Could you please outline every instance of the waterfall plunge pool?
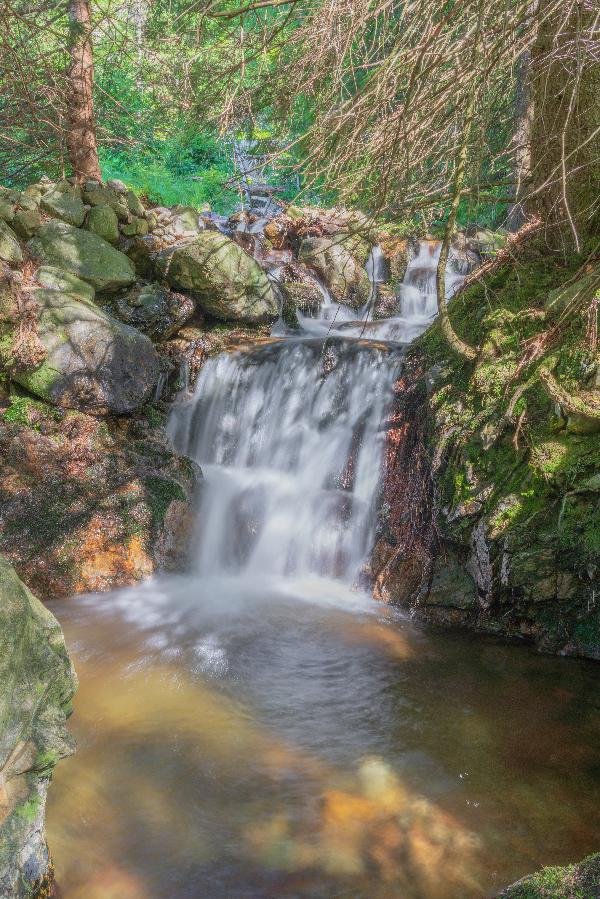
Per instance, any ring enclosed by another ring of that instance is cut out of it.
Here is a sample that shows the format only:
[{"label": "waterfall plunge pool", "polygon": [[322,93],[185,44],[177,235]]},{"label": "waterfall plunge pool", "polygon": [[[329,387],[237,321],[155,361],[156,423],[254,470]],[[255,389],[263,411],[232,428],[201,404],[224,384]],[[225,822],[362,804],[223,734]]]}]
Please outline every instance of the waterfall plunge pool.
[{"label": "waterfall plunge pool", "polygon": [[464,634],[426,632],[362,596],[323,579],[240,584],[239,578],[210,578],[194,582],[187,578],[168,578],[112,594],[55,602],[81,681],[70,726],[78,742],[77,755],[58,766],[49,796],[48,836],[62,899],[331,899],[457,899],[492,895],[501,886],[546,863],[565,863],[598,848],[600,841],[599,783],[600,707],[594,663],[538,656],[527,648]]}]

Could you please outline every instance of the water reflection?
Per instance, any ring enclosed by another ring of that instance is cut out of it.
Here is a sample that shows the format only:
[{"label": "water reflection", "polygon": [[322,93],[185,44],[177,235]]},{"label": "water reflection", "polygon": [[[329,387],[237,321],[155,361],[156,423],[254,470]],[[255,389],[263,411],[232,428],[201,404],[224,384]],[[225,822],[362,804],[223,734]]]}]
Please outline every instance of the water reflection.
[{"label": "water reflection", "polygon": [[[74,652],[81,683],[72,724],[80,752],[58,768],[50,795],[47,829],[63,899],[162,899],[264,897],[386,899],[448,899],[483,896],[541,864],[580,857],[600,843],[600,813],[597,800],[600,717],[594,665],[537,657],[525,649],[463,636],[425,634],[353,592],[341,597],[339,584],[274,584],[242,599],[227,582],[208,581],[193,588],[184,579],[169,579],[120,593],[53,604]],[[342,608],[352,598],[352,611]]]}]

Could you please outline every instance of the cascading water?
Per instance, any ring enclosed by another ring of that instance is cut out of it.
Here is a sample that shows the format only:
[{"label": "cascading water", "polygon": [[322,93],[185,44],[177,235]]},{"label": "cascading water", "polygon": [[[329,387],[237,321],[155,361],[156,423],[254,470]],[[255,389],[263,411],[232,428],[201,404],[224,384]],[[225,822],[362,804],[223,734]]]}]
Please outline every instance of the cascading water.
[{"label": "cascading water", "polygon": [[222,356],[205,364],[192,399],[175,406],[169,427],[176,448],[199,462],[206,476],[197,552],[198,575],[235,575],[254,579],[336,577],[351,586],[372,543],[374,509],[384,438],[381,428],[400,360],[400,355],[353,341],[338,339],[327,342],[300,340],[272,344],[252,352]]},{"label": "cascading water", "polygon": [[[424,329],[435,313],[436,244],[422,243],[407,269],[398,317],[385,321],[341,321],[347,313],[324,291],[320,317],[300,320],[300,333],[206,362],[192,395],[187,390],[187,368],[181,371],[183,390],[168,423],[176,447],[200,463],[204,472],[191,571],[177,575],[163,575],[128,589],[53,603],[74,655],[80,681],[72,724],[79,752],[55,773],[48,812],[49,837],[62,899],[198,899],[328,899],[340,895],[361,899],[480,899],[545,862],[584,855],[599,845],[597,690],[583,667],[572,671],[566,691],[560,662],[468,637],[426,634],[360,590],[360,569],[372,546],[387,411],[406,341]],[[548,757],[548,738],[559,731],[561,751]],[[461,275],[446,273],[449,294]]]}]

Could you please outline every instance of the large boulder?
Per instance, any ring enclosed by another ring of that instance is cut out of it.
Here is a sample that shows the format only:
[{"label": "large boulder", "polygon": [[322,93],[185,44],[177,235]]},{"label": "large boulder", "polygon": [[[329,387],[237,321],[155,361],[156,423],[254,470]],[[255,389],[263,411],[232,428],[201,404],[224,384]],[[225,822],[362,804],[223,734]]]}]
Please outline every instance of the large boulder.
[{"label": "large boulder", "polygon": [[164,339],[172,336],[190,320],[195,310],[195,303],[190,297],[170,290],[156,283],[152,283],[138,288],[134,288],[124,295],[119,295],[112,303],[114,315],[121,321],[136,328],[154,339]]},{"label": "large boulder", "polygon": [[127,257],[95,234],[58,221],[51,221],[43,225],[28,245],[32,253],[40,257],[43,262],[71,272],[91,284],[96,290],[109,292],[131,285],[135,279],[135,269]]},{"label": "large boulder", "polygon": [[53,769],[59,759],[71,754],[74,746],[66,731],[65,723],[76,686],[76,677],[67,653],[59,624],[53,616],[29,591],[6,560],[0,555],[0,896],[7,899],[24,899],[33,895],[50,895],[51,869],[44,831],[45,800]]},{"label": "large boulder", "polygon": [[54,266],[44,265],[39,268],[34,275],[36,282],[43,287],[64,292],[81,299],[93,301],[95,297],[95,291],[93,287],[70,272],[66,272]]},{"label": "large boulder", "polygon": [[8,225],[4,221],[0,219],[0,260],[12,264],[17,264],[23,262],[23,254],[18,240],[16,235]]},{"label": "large boulder", "polygon": [[169,283],[175,288],[192,291],[196,295],[203,310],[217,318],[248,323],[261,323],[276,319],[278,312],[278,302],[271,282],[255,260],[225,235],[214,231],[204,231],[193,241],[170,249],[161,254],[158,262]]},{"label": "large boulder", "polygon": [[143,404],[156,384],[160,370],[160,360],[150,340],[133,328],[119,322],[88,300],[58,290],[36,289],[33,296],[41,308],[37,328],[37,335],[46,352],[45,358],[37,367],[14,371],[13,379],[42,399],[61,407],[84,409],[97,413],[127,414]]},{"label": "large boulder", "polygon": [[370,282],[364,264],[368,255],[368,247],[361,238],[349,236],[343,232],[325,237],[311,237],[302,241],[298,255],[299,260],[310,266],[324,282],[335,301],[343,303],[357,309],[368,300],[370,295]]}]

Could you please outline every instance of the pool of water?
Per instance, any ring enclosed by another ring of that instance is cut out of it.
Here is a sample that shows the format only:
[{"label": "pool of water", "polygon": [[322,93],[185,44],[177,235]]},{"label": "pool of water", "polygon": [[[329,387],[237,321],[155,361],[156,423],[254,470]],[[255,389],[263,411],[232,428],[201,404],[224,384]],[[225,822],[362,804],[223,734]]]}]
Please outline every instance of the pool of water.
[{"label": "pool of water", "polygon": [[463,634],[427,632],[339,583],[322,578],[261,581],[192,576],[163,579],[108,595],[80,597],[50,604],[64,628],[81,682],[70,726],[78,742],[78,754],[58,766],[48,800],[48,836],[62,899],[321,899],[338,896],[359,899],[462,899],[485,896],[543,864],[572,861],[600,847],[600,701],[597,665],[539,656],[526,647]]}]

